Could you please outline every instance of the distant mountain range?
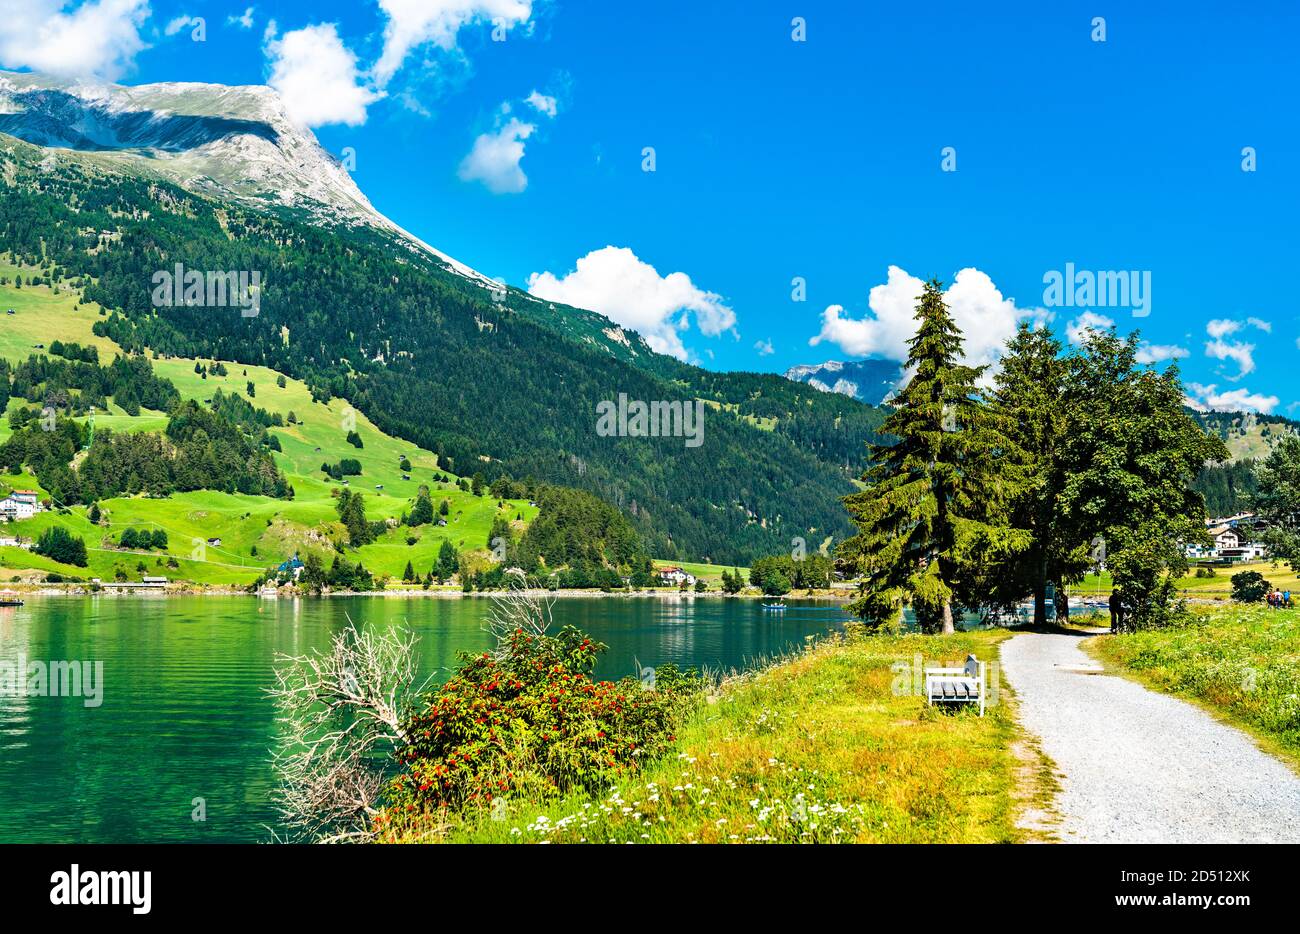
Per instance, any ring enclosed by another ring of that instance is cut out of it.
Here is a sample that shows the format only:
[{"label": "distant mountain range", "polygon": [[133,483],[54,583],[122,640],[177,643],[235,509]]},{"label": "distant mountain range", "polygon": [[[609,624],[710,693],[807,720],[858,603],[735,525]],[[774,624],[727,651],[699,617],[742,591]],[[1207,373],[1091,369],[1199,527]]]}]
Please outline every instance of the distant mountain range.
[{"label": "distant mountain range", "polygon": [[878,405],[889,395],[902,378],[903,368],[898,362],[883,360],[867,359],[855,361],[829,361],[814,365],[803,365],[792,367],[785,372],[785,378],[807,384],[824,392],[838,393],[870,405]]}]

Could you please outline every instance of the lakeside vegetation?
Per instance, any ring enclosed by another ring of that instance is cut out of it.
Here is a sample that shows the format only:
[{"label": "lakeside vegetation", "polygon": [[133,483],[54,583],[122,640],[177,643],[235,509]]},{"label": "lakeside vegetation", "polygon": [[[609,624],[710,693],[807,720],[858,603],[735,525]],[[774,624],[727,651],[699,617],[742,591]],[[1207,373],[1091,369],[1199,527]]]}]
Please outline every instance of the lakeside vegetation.
[{"label": "lakeside vegetation", "polygon": [[1183,626],[1097,637],[1084,645],[1101,659],[1151,688],[1197,701],[1263,740],[1267,748],[1285,756],[1294,767],[1300,767],[1300,611],[1289,609],[1276,610],[1260,605],[1192,608]]},{"label": "lakeside vegetation", "polygon": [[[592,680],[591,667],[602,647],[572,628],[548,633],[549,607],[538,599],[514,592],[495,598],[485,626],[498,637],[496,650],[463,657],[452,677],[433,692],[414,683],[419,646],[409,634],[344,631],[329,649],[282,662],[274,695],[287,728],[276,753],[282,782],[276,797],[291,839],[412,842],[1014,842],[1031,838],[1019,818],[1048,793],[1050,769],[1040,755],[1020,748],[1012,694],[994,676],[988,713],[927,706],[917,665],[959,662],[969,654],[991,659],[1009,631],[991,630],[942,636],[878,636],[855,624],[745,673],[679,671],[671,665],[613,682]],[[329,710],[351,711],[345,731]]]},{"label": "lakeside vegetation", "polygon": [[932,638],[865,636],[860,631],[842,638],[829,638],[788,660],[712,687],[678,729],[672,746],[658,760],[603,787],[545,799],[511,798],[494,810],[491,804],[450,815],[432,813],[380,835],[383,842],[563,843],[890,842],[992,843],[1021,841],[1027,835],[1016,827],[1018,761],[1010,749],[1017,730],[1006,696],[981,719],[972,710],[953,714],[926,707],[924,697],[895,693],[896,665],[923,653],[927,660],[957,660],[972,652],[987,657],[1007,632],[990,631]]}]

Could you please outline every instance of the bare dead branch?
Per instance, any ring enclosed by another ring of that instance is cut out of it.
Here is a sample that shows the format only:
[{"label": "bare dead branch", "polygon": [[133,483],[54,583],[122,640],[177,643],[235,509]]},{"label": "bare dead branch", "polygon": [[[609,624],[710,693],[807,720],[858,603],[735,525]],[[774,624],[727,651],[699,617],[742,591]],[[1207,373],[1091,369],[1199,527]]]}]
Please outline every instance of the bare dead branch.
[{"label": "bare dead branch", "polygon": [[328,650],[304,656],[277,656],[276,686],[267,690],[276,703],[281,732],[272,758],[280,778],[275,802],[289,838],[331,843],[370,839],[370,818],[376,813],[393,751],[407,740],[402,725],[428,681],[418,684],[417,637],[405,627],[382,633],[359,632],[349,618],[347,628],[335,636]]},{"label": "bare dead branch", "polygon": [[505,652],[509,638],[519,629],[532,636],[544,636],[552,623],[553,598],[539,596],[526,590],[526,577],[518,568],[507,571],[508,585],[506,590],[493,594],[491,607],[486,615],[483,628],[493,636],[497,644],[496,650],[499,654]]}]

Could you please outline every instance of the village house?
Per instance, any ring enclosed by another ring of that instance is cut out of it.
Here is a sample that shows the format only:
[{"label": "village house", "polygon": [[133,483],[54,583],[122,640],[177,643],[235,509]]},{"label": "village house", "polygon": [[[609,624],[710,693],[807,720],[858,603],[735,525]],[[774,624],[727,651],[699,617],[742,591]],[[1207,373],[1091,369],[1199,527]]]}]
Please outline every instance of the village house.
[{"label": "village house", "polygon": [[0,518],[9,521],[28,519],[43,511],[38,492],[26,490],[14,490],[8,497],[0,501]]},{"label": "village house", "polygon": [[1212,540],[1213,547],[1216,552],[1221,552],[1225,549],[1235,549],[1240,547],[1243,537],[1237,529],[1229,525],[1219,525],[1207,530]]},{"label": "village house", "polygon": [[1207,521],[1207,532],[1212,542],[1208,547],[1200,544],[1185,545],[1185,554],[1192,559],[1217,559],[1233,561],[1257,560],[1266,557],[1266,549],[1264,545],[1254,540],[1254,533],[1263,527],[1253,513],[1244,512],[1230,516]]},{"label": "village house", "polygon": [[658,575],[665,583],[679,586],[684,583],[688,586],[693,586],[696,581],[695,576],[683,570],[682,568],[673,566],[667,566],[659,569]]}]

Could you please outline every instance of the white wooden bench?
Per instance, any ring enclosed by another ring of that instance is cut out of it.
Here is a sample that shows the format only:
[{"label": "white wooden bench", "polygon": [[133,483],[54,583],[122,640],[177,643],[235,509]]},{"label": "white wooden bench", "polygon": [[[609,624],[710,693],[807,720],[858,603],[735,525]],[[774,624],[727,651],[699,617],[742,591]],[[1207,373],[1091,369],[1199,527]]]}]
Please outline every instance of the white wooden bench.
[{"label": "white wooden bench", "polygon": [[925,668],[925,685],[928,705],[938,704],[978,703],[980,717],[984,716],[986,703],[987,679],[984,662],[980,661],[973,654],[968,656],[963,668]]}]

